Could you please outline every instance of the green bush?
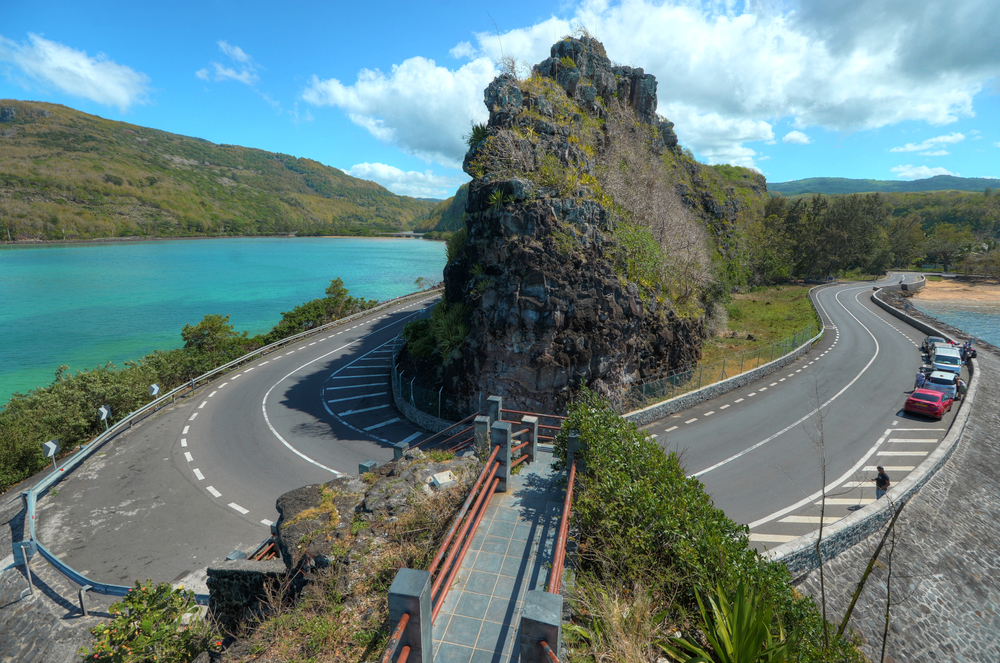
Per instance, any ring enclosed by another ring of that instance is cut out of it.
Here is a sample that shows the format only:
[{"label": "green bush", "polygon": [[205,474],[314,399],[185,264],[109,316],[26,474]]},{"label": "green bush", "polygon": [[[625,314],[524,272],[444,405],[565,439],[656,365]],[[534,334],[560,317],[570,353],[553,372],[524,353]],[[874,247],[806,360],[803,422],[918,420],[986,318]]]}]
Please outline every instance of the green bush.
[{"label": "green bush", "polygon": [[861,661],[860,655],[845,638],[832,642],[833,652],[823,652],[823,622],[811,598],[795,598],[785,566],[766,559],[748,545],[748,528],[727,518],[713,503],[697,479],[686,477],[677,455],[665,452],[633,424],[619,417],[605,400],[586,389],[569,408],[569,415],[555,441],[557,466],[564,468],[569,430],[579,431],[587,471],[579,475],[573,507],[573,524],[578,530],[578,573],[605,586],[619,586],[625,579],[647,586],[661,606],[657,614],[675,624],[687,624],[698,614],[697,589],[717,586],[731,596],[743,580],[755,589],[763,608],[772,609],[783,625],[801,635],[793,661]]},{"label": "green bush", "polygon": [[460,229],[455,232],[447,239],[446,250],[446,256],[449,263],[463,255],[468,235],[467,227],[464,224]]},{"label": "green bush", "polygon": [[93,639],[90,647],[82,647],[77,654],[87,659],[103,663],[159,663],[177,661],[190,661],[203,652],[221,647],[221,640],[211,624],[197,618],[197,608],[193,592],[173,588],[167,583],[152,584],[148,579],[144,585],[136,581],[127,596],[110,607],[112,619],[91,629]]}]

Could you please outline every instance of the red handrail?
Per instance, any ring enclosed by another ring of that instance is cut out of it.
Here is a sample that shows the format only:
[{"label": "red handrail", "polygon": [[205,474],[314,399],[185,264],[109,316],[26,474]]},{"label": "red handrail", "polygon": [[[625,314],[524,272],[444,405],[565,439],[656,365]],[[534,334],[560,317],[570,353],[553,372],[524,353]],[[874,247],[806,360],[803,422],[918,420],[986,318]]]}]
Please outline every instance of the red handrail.
[{"label": "red handrail", "polygon": [[[407,644],[401,651],[399,658],[397,659],[397,663],[406,663],[411,650]],[[558,659],[556,659],[557,663],[558,663]]]},{"label": "red handrail", "polygon": [[549,582],[548,592],[558,594],[561,586],[561,579],[565,557],[565,549],[571,509],[573,490],[576,472],[576,459],[574,458],[570,468],[566,496],[558,535],[555,547],[555,552]]},{"label": "red handrail", "polygon": [[466,434],[475,429],[473,427],[469,427],[463,429],[447,438],[437,443],[440,446],[445,444],[451,440],[455,438]]},{"label": "red handrail", "polygon": [[512,462],[511,465],[511,469],[512,469],[523,462],[524,462],[530,458],[529,454],[525,454]]},{"label": "red handrail", "polygon": [[483,410],[480,410],[455,423],[439,432],[432,435],[419,442],[415,446],[421,445],[449,431],[454,428],[463,424],[473,419],[481,414]]},{"label": "red handrail", "polygon": [[474,436],[472,437],[466,438],[458,442],[447,450],[450,453],[454,453],[458,451],[462,450],[472,445],[474,441]]},{"label": "red handrail", "polygon": [[[381,663],[390,663],[395,650],[398,646],[404,631],[410,619],[409,613],[404,613],[400,619],[398,624],[391,636]],[[409,647],[405,647],[404,650],[408,654]],[[401,653],[400,660],[404,660]]]},{"label": "red handrail", "polygon": [[501,447],[496,446],[493,451],[476,482],[470,492],[463,506],[444,539],[436,555],[433,559],[428,569],[429,573],[433,575],[436,570],[447,547],[450,543],[456,530],[463,519],[478,489],[482,485],[488,469],[495,459]]},{"label": "red handrail", "polygon": [[525,442],[524,442],[512,448],[511,451],[512,453],[517,451],[530,445],[531,441],[530,440]]},{"label": "red handrail", "polygon": [[499,410],[503,413],[518,414],[532,416],[544,417],[561,420],[565,420],[567,417],[558,415],[519,411],[516,410],[504,409]]},{"label": "red handrail", "polygon": [[541,640],[539,643],[551,663],[559,663],[559,660],[548,644],[545,640]]},{"label": "red handrail", "polygon": [[[472,537],[470,537],[466,542],[451,571],[445,584],[442,593],[437,602],[434,606],[432,614],[432,623],[436,618],[442,606],[467,551]],[[480,510],[472,529],[473,533],[477,530],[482,519],[486,511],[485,507]],[[490,487],[489,493],[494,492],[500,480],[499,478],[494,478]]]}]

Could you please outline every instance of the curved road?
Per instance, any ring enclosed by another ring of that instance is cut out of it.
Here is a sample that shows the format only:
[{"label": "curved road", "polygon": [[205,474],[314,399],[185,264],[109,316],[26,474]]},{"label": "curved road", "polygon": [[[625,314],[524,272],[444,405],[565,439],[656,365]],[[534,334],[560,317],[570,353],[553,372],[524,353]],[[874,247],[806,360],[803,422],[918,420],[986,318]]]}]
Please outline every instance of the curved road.
[{"label": "curved road", "polygon": [[[67,499],[48,499],[42,518],[42,538],[71,565],[109,583],[147,577],[182,580],[199,587],[206,568],[235,548],[246,550],[267,536],[276,498],[288,490],[357,471],[358,463],[371,458],[380,464],[392,458],[392,444],[405,440],[415,444],[424,433],[401,417],[391,405],[389,382],[390,343],[406,322],[432,302],[431,296],[363,319],[349,328],[336,330],[289,347],[211,384],[115,446],[102,467],[84,469],[64,482]],[[827,485],[827,523],[874,499],[874,465],[882,464],[896,483],[942,439],[953,412],[940,423],[903,414],[901,408],[921,360],[917,347],[923,335],[870,304],[871,282],[820,287],[815,297],[828,331],[820,342],[793,365],[751,385],[646,427],[664,448],[680,452],[687,470],[701,479],[719,507],[736,521],[749,524],[757,546],[768,548],[817,528],[819,493]],[[120,536],[134,527],[141,537]],[[86,484],[100,477],[100,487]],[[114,547],[95,544],[115,540]]]}]

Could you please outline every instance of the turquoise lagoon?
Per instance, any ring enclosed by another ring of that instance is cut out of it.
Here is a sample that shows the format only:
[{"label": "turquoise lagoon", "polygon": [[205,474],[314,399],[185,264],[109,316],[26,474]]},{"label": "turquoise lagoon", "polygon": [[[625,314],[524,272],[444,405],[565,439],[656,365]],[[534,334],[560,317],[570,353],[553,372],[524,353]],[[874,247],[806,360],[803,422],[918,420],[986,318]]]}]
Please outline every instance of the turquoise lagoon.
[{"label": "turquoise lagoon", "polygon": [[331,280],[340,276],[353,296],[384,300],[414,292],[416,278],[440,281],[446,260],[444,243],[409,239],[326,238],[229,238],[214,239],[6,246],[0,248],[0,404],[12,395],[51,383],[60,364],[75,370],[93,368],[110,361],[119,366],[153,351],[181,346],[180,328],[200,321],[207,314],[228,314],[236,329],[252,335],[269,330],[286,310],[322,295]]}]

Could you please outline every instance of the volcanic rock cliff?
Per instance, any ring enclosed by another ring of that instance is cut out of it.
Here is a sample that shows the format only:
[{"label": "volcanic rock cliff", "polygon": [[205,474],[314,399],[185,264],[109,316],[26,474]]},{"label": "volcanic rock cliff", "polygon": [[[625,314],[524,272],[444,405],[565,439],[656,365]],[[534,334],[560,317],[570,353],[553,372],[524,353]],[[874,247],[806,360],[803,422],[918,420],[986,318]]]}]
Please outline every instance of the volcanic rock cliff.
[{"label": "volcanic rock cliff", "polygon": [[[473,129],[463,167],[471,177],[464,230],[453,242],[445,271],[446,307],[462,312],[468,332],[462,344],[445,355],[444,386],[474,400],[479,393],[502,395],[511,406],[539,411],[560,411],[576,389],[587,384],[627,408],[632,388],[698,360],[712,284],[711,251],[725,252],[729,225],[747,208],[723,179],[682,152],[671,123],[657,115],[657,80],[639,68],[612,65],[599,41],[585,36],[561,40],[551,48],[551,57],[534,67],[531,77],[519,80],[511,70],[495,79],[484,92],[490,121]],[[739,190],[752,197],[764,195],[764,179],[745,170]]]}]

